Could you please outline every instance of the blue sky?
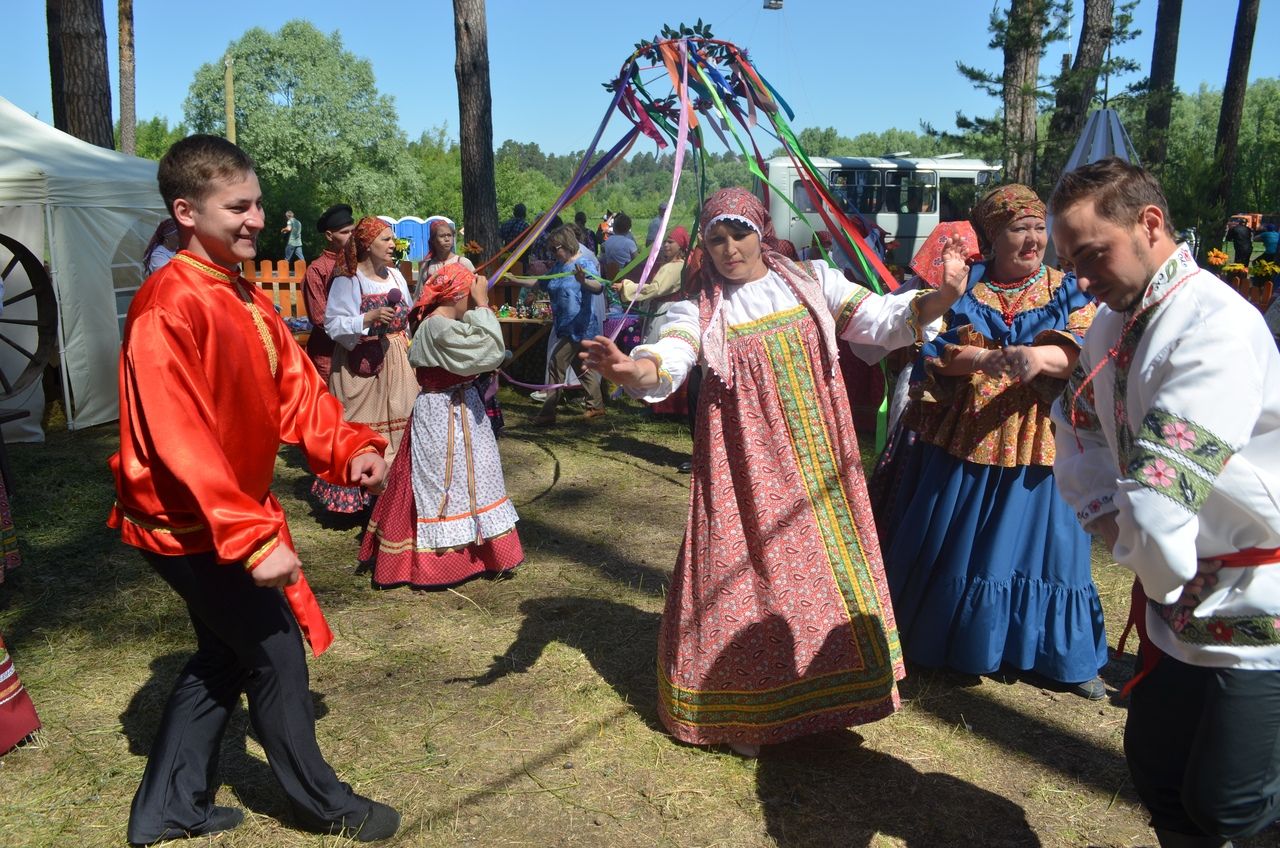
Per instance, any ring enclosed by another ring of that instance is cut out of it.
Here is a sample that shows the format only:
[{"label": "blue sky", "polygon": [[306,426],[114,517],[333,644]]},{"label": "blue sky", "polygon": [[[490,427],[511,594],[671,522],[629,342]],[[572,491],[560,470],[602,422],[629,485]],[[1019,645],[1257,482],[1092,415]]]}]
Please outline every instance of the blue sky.
[{"label": "blue sky", "polygon": [[[614,76],[639,39],[653,36],[666,23],[709,21],[716,36],[748,48],[756,65],[796,110],[795,127],[833,126],[846,136],[896,127],[917,131],[921,120],[950,129],[956,112],[991,115],[998,104],[966,83],[955,70],[956,61],[997,70],[1002,58],[988,47],[987,20],[995,0],[785,0],[782,11],[764,11],[762,0],[649,0],[596,3],[543,0],[488,0],[488,28],[495,143],[511,138],[538,143],[545,152],[564,153],[586,147],[610,100],[600,84]],[[288,19],[303,17],[325,32],[340,31],[346,49],[372,62],[380,92],[394,96],[402,128],[411,138],[440,125],[454,138],[458,128],[451,1],[438,0],[386,6],[319,0],[307,3],[245,4],[185,3],[134,0],[137,64],[137,113],[141,120],[160,114],[176,124],[197,66],[220,59],[227,45],[255,25],[275,32]],[[43,120],[51,122],[44,0],[7,0],[7,31],[0,94]],[[1177,67],[1177,85],[1191,91],[1203,82],[1220,89],[1225,78],[1236,6],[1231,0],[1185,0]],[[1280,0],[1262,2],[1250,78],[1280,77]],[[1157,0],[1141,0],[1135,19],[1143,34],[1120,50],[1148,68]],[[107,3],[108,54],[114,86],[117,72],[115,3]],[[1051,45],[1041,70],[1056,69],[1066,44]],[[614,123],[603,140],[617,138],[623,125]]]}]

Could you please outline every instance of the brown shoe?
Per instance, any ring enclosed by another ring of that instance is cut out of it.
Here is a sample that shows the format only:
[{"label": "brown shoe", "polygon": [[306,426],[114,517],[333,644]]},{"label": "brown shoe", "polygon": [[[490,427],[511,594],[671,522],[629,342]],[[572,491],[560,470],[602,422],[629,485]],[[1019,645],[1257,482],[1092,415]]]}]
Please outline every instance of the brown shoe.
[{"label": "brown shoe", "polygon": [[588,420],[604,416],[606,415],[606,409],[587,409],[584,414],[584,419]]}]

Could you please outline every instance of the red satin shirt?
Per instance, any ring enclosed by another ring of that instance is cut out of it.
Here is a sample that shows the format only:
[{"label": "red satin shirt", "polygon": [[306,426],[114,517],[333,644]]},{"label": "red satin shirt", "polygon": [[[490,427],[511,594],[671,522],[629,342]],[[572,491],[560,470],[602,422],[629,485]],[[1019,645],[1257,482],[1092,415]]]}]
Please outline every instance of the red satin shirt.
[{"label": "red satin shirt", "polygon": [[128,313],[119,370],[121,448],[109,461],[118,494],[107,524],[120,530],[125,543],[165,556],[214,551],[219,562],[255,564],[280,542],[289,543],[283,510],[270,491],[279,443],[300,444],[312,471],[329,482],[346,485],[349,460],[360,452],[385,450],[386,440],[363,425],[344,422],[342,406],[328,391],[260,288],[240,280],[237,272],[213,266],[184,251],[149,278],[136,295]]}]

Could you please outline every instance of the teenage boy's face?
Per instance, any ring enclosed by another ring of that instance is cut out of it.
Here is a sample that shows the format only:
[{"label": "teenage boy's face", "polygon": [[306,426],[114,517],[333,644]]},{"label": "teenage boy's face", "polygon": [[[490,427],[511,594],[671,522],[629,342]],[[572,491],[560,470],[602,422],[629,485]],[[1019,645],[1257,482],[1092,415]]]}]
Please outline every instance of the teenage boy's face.
[{"label": "teenage boy's face", "polygon": [[181,198],[174,202],[174,214],[179,223],[193,232],[188,249],[223,267],[231,267],[256,256],[256,240],[265,223],[260,185],[255,173],[249,172],[237,179],[217,179],[208,195],[198,205]]}]

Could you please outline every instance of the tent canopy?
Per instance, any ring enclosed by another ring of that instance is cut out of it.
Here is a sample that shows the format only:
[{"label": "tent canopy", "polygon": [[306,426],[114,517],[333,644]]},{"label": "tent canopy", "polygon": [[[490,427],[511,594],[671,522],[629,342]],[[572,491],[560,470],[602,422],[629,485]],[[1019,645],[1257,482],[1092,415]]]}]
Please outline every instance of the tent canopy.
[{"label": "tent canopy", "polygon": [[[124,313],[143,278],[141,256],[156,225],[168,215],[156,186],[157,163],[94,146],[46,125],[0,97],[0,231],[17,238],[37,256],[47,259],[59,305],[59,337],[64,401],[69,428],[80,428],[118,418],[117,365]],[[6,279],[7,297],[17,292],[22,282]]]}]

